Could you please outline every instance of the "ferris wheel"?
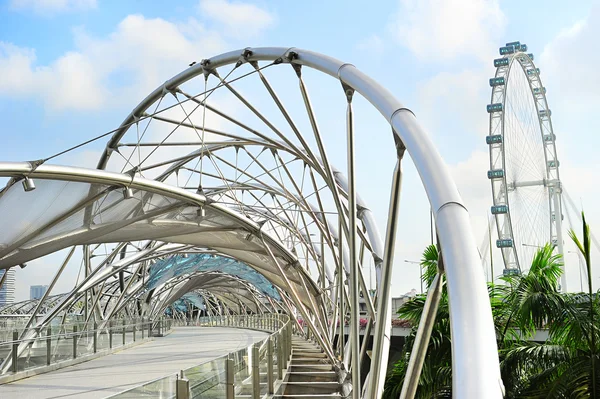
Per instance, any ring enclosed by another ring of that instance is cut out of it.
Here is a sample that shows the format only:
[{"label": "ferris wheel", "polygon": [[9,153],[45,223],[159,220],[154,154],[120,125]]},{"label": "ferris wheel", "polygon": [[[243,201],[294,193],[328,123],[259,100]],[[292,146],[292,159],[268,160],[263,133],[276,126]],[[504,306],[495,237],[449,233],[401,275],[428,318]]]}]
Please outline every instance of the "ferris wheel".
[{"label": "ferris wheel", "polygon": [[550,111],[546,97],[546,90],[541,81],[539,68],[535,67],[533,54],[527,52],[527,45],[517,41],[509,43],[499,49],[501,57],[494,60],[495,76],[488,81],[492,89],[490,104],[486,106],[490,117],[489,134],[486,138],[490,156],[490,169],[487,174],[491,182],[493,201],[491,212],[494,217],[498,235],[496,246],[501,249],[504,261],[504,274],[516,274],[529,267],[537,249],[548,243],[552,243],[559,253],[563,254],[561,187],[558,161]]}]

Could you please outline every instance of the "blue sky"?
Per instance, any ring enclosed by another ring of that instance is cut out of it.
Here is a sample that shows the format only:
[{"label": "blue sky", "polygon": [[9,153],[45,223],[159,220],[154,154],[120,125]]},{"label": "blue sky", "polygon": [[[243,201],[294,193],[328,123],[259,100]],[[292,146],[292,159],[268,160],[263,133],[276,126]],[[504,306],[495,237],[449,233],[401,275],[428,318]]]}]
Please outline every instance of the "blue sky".
[{"label": "blue sky", "polygon": [[[366,2],[350,1],[256,1],[200,0],[180,2],[92,0],[8,0],[0,3],[0,75],[1,161],[36,160],[117,127],[130,110],[149,92],[192,62],[234,49],[255,46],[300,47],[324,53],[353,64],[383,84],[411,109],[432,135],[449,166],[470,209],[475,236],[482,241],[491,198],[489,183],[485,176],[489,162],[485,140],[488,116],[485,111],[490,91],[486,80],[494,74],[492,62],[498,47],[511,40],[526,41],[540,66],[553,116],[563,180],[572,198],[584,205],[593,228],[600,225],[600,212],[594,208],[600,191],[595,183],[600,169],[596,153],[600,141],[595,115],[600,105],[600,79],[595,68],[600,62],[597,39],[600,35],[600,6],[599,2],[452,0],[407,0]],[[428,206],[415,170],[408,166],[403,197],[404,221],[412,227],[400,233],[392,293],[400,294],[418,286],[418,271],[401,260],[418,258],[429,237],[427,226]],[[359,177],[360,193],[375,211],[383,233],[392,157],[380,166],[386,172],[376,176],[367,167]],[[57,266],[47,259],[17,273],[17,299],[26,299],[29,285],[43,283]],[[83,159],[101,148],[93,146],[63,162],[90,165]],[[387,141],[364,141],[371,154],[386,150]],[[571,285],[579,286],[576,261],[572,273],[568,267]]]}]

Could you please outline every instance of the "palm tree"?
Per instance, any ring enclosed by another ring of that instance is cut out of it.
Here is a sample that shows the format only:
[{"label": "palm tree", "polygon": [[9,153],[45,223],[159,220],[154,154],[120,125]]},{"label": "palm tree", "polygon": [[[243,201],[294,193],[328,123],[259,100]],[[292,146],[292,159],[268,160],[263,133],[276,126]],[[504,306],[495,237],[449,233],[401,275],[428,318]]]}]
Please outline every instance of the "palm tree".
[{"label": "palm tree", "polygon": [[[506,333],[510,327],[516,327],[518,334],[524,338],[528,338],[535,334],[536,330],[542,328],[551,323],[564,306],[564,301],[559,289],[559,280],[563,263],[560,254],[553,254],[553,246],[546,244],[537,251],[527,273],[503,276],[501,280],[506,284],[496,287],[505,305],[501,308],[506,311],[506,320],[503,321],[505,326],[504,331],[499,338],[501,341],[507,338]],[[515,337],[507,337],[511,340]]]},{"label": "palm tree", "polygon": [[[564,309],[573,309],[576,316],[581,316],[574,308],[566,307],[564,296],[557,290],[562,264],[560,255],[553,255],[553,246],[547,245],[538,250],[527,273],[503,277],[504,285],[490,285],[488,290],[498,336],[503,378],[507,391],[507,398],[527,397],[523,393],[533,393],[531,378],[538,375],[543,376],[549,365],[542,362],[544,356],[549,359],[549,353],[542,353],[536,344],[524,340],[532,337],[538,329],[559,324],[568,320]],[[451,397],[451,344],[447,293],[444,286],[417,392],[416,398],[440,398]],[[384,395],[385,398],[397,398],[401,390],[416,330],[407,339],[402,357],[388,374]],[[398,312],[398,318],[409,320],[413,326],[418,325],[425,302],[425,295],[420,295],[403,305]],[[429,246],[424,250],[421,265],[424,269],[423,280],[429,288],[437,269],[438,254],[436,246]],[[563,329],[563,335],[568,332],[568,322]],[[535,361],[539,354],[541,359]]]},{"label": "palm tree", "polygon": [[588,270],[588,293],[562,294],[556,301],[553,294],[547,296],[543,306],[537,308],[546,311],[543,317],[538,317],[538,321],[545,321],[549,329],[549,337],[546,342],[540,343],[522,341],[513,343],[501,353],[504,384],[509,388],[507,398],[597,398],[600,391],[600,366],[598,356],[599,328],[595,321],[598,317],[598,297],[593,295],[591,283],[590,232],[583,214],[583,244],[572,229],[569,234],[586,259]]}]

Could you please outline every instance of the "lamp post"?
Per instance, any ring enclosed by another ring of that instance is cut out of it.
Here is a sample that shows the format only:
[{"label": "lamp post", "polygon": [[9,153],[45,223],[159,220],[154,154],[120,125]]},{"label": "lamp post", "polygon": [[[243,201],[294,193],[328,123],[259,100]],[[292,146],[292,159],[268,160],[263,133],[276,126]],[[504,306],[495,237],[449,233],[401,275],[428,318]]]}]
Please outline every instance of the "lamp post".
[{"label": "lamp post", "polygon": [[422,271],[421,262],[415,261],[413,261],[405,259],[404,262],[408,263],[415,264],[419,265],[420,281],[420,291],[422,295],[423,293],[423,284]]}]

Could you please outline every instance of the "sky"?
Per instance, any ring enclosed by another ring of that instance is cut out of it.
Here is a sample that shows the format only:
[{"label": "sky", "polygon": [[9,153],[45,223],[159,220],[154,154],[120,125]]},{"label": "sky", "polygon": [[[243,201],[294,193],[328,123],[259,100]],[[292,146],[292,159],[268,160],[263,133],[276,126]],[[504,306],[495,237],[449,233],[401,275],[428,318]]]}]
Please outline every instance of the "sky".
[{"label": "sky", "polygon": [[[239,48],[265,46],[298,47],[323,53],[352,64],[382,84],[414,112],[433,139],[449,167],[470,212],[472,226],[477,242],[484,241],[492,193],[486,174],[490,163],[485,137],[488,133],[489,78],[494,74],[493,60],[500,46],[515,39],[527,43],[542,74],[552,114],[563,185],[579,208],[583,206],[593,232],[600,223],[598,176],[600,167],[596,152],[600,142],[596,113],[600,106],[600,78],[596,70],[600,60],[597,39],[600,35],[600,3],[596,1],[436,0],[403,0],[370,2],[346,1],[273,1],[185,0],[174,3],[158,1],[60,0],[9,0],[0,2],[0,161],[20,161],[40,159],[117,127],[134,106],[160,84],[187,67],[188,63]],[[398,295],[420,286],[418,267],[403,260],[416,261],[429,241],[429,208],[418,174],[408,162],[403,188],[399,233],[391,293]],[[358,191],[375,214],[381,232],[385,231],[391,170],[395,161],[390,154],[388,137],[356,131],[365,153],[359,154]],[[48,282],[65,253],[31,262],[27,268],[17,271],[17,300],[28,299],[29,286]],[[579,265],[575,254],[566,254],[568,284],[571,290],[580,287]],[[100,149],[92,147],[74,154],[64,162],[86,166],[94,163]],[[55,292],[68,291],[79,269],[72,268]],[[357,125],[365,130],[376,114],[370,113]],[[600,266],[594,269],[594,287],[600,288]],[[332,158],[342,164],[345,155],[333,153]]]}]

